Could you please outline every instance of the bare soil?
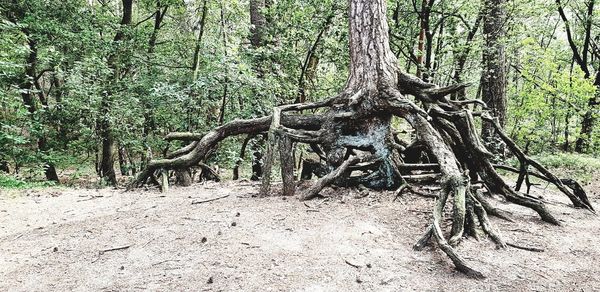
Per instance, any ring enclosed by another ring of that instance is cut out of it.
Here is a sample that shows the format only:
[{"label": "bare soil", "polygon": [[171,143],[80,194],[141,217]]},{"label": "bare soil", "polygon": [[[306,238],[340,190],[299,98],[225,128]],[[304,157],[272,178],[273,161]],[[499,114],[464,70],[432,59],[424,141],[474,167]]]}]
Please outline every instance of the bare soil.
[{"label": "bare soil", "polygon": [[[142,290],[165,291],[497,291],[600,291],[600,219],[588,212],[567,207],[568,200],[550,190],[535,189],[533,194],[544,198],[563,225],[559,227],[545,224],[530,210],[496,201],[496,205],[513,213],[516,223],[490,218],[507,242],[545,249],[539,253],[512,248],[497,250],[489,240],[465,239],[457,249],[464,258],[488,277],[483,280],[470,279],[455,271],[451,263],[442,252],[433,247],[417,252],[411,249],[430,220],[433,200],[408,194],[394,203],[392,192],[371,192],[366,198],[346,189],[327,190],[328,198],[303,203],[294,198],[276,197],[254,198],[259,186],[248,182],[231,183],[214,183],[182,188],[173,187],[166,195],[150,189],[126,192],[122,190],[52,189],[3,192],[0,197],[0,291],[121,291]],[[599,194],[593,191],[600,187],[596,181],[586,189],[595,206],[600,209]],[[228,197],[204,203],[191,203],[224,196]]]}]

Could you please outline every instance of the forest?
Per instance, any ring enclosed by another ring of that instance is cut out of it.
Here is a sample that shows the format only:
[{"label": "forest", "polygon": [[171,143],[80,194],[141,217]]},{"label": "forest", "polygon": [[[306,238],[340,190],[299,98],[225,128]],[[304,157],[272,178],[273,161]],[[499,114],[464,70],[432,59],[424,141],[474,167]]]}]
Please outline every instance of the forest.
[{"label": "forest", "polygon": [[[487,249],[481,245],[463,247],[469,238],[488,237],[498,249],[513,248],[535,253],[541,249],[507,239],[498,230],[522,228],[523,216],[537,219],[545,237],[560,237],[565,224],[598,226],[596,212],[600,158],[600,3],[591,0],[183,0],[0,0],[0,191],[16,197],[32,190],[53,197],[55,193],[95,189],[104,195],[90,195],[95,202],[117,192],[130,196],[157,192],[169,198],[205,187],[215,188],[213,195],[191,204],[234,204],[222,192],[240,187],[259,201],[292,196],[315,213],[314,204],[349,194],[381,200],[391,209],[398,199],[409,205],[414,197],[427,210],[412,238],[415,250],[439,251],[446,256],[431,263],[436,270],[446,261],[467,278],[484,279],[491,273],[476,260]],[[129,245],[99,251],[97,255],[129,249]],[[363,276],[364,267],[345,260]],[[600,258],[598,252],[587,258]],[[299,287],[281,286],[285,290]]]}]

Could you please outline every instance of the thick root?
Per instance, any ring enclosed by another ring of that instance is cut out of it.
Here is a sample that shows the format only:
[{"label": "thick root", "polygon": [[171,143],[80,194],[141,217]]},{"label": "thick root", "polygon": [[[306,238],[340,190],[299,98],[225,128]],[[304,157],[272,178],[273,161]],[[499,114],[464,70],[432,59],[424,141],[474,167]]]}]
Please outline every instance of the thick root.
[{"label": "thick root", "polygon": [[[447,200],[449,192],[443,191],[436,203],[433,214],[433,225],[432,223],[433,234],[439,247],[451,260],[459,271],[470,277],[481,279],[486,277],[482,273],[470,267],[454,250],[444,237],[442,231],[440,224],[443,216],[443,210]],[[454,185],[462,183],[460,177],[449,177],[448,182],[450,189]]]},{"label": "thick root", "polygon": [[479,201],[475,197],[469,196],[473,204],[473,208],[476,215],[479,220],[481,227],[486,234],[491,238],[493,242],[495,242],[498,248],[506,248],[506,243],[502,239],[498,233],[493,229],[489,220],[485,209]]},{"label": "thick root", "polygon": [[301,194],[299,199],[302,201],[308,200],[316,197],[323,188],[330,184],[336,179],[343,175],[349,168],[350,166],[355,164],[359,162],[361,159],[355,156],[352,156],[341,164],[340,166],[333,171],[318,180]]},{"label": "thick root", "polygon": [[[442,183],[441,194],[433,196],[436,200],[433,212],[433,220],[413,249],[422,250],[433,238],[437,245],[451,260],[457,269],[470,277],[483,278],[483,274],[472,268],[453,249],[466,235],[478,239],[480,234],[486,234],[500,248],[506,248],[507,244],[492,226],[487,216],[491,215],[513,222],[509,214],[491,205],[471,183],[476,182],[491,193],[503,196],[507,201],[535,210],[545,222],[559,225],[559,221],[551,214],[542,201],[524,195],[510,188],[494,168],[491,155],[480,141],[471,111],[465,108],[471,105],[485,107],[482,101],[448,101],[446,95],[464,89],[465,84],[440,88],[401,72],[398,82],[402,91],[391,86],[346,89],[336,97],[322,102],[279,106],[274,109],[272,116],[254,119],[233,121],[202,135],[191,133],[175,133],[168,136],[168,140],[193,141],[188,145],[168,155],[166,159],[151,161],[133,182],[133,186],[141,186],[158,171],[177,169],[188,169],[204,161],[221,140],[234,135],[246,134],[250,136],[269,131],[260,196],[270,195],[272,167],[278,153],[280,158],[284,195],[293,195],[295,191],[293,143],[308,143],[321,161],[305,161],[301,177],[309,180],[313,173],[321,177],[299,195],[300,201],[316,197],[328,185],[363,185],[370,188],[398,189],[396,198],[405,190],[417,191],[411,184]],[[502,131],[496,123],[484,112],[476,115],[494,123],[500,136],[520,161],[522,178],[529,186],[527,166],[537,169],[536,175],[552,183],[572,201],[574,206],[594,211],[585,193],[576,181],[558,178],[522,152]],[[392,115],[405,119],[415,131],[416,139],[413,143],[403,142],[393,135],[391,125]],[[441,224],[448,199],[452,202],[452,226],[448,241],[444,235]],[[321,108],[329,108],[323,114],[305,115],[292,115],[287,112]],[[411,94],[427,105],[422,108],[402,95]],[[168,177],[163,176],[163,185],[168,187]],[[402,161],[401,155],[408,159]]]}]

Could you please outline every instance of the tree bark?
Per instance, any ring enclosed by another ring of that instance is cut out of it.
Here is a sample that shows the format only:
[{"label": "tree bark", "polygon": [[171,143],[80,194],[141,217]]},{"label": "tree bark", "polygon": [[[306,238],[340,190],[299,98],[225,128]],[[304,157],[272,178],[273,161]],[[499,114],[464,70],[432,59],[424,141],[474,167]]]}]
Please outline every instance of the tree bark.
[{"label": "tree bark", "polygon": [[[483,30],[485,45],[483,52],[483,69],[481,78],[482,96],[483,101],[487,104],[492,115],[498,118],[499,124],[504,127],[506,120],[506,111],[507,107],[506,94],[506,60],[504,44],[504,39],[506,32],[506,17],[505,10],[506,0],[484,0]],[[485,121],[482,126],[482,137],[486,143],[495,145],[497,141],[493,126]]]},{"label": "tree bark", "polygon": [[9,166],[8,161],[4,160],[0,160],[0,172],[9,173],[10,173],[10,169]]},{"label": "tree bark", "polygon": [[250,31],[251,35],[250,36],[251,45],[256,48],[261,47],[264,42],[264,31],[266,27],[267,22],[263,12],[266,6],[265,0],[250,0],[250,20],[251,24]]},{"label": "tree bark", "polygon": [[155,50],[159,31],[160,31],[161,25],[164,18],[166,14],[168,7],[169,6],[162,6],[160,0],[159,0],[157,1],[156,2],[156,10],[154,13],[154,23],[153,30],[149,39],[149,43],[148,52],[149,54],[153,54]]},{"label": "tree bark", "polygon": [[249,142],[254,136],[252,135],[248,135],[244,140],[241,147],[239,156],[233,169],[232,174],[232,180],[238,180],[239,178],[239,169],[242,163],[245,158],[246,149]]},{"label": "tree bark", "polygon": [[[219,125],[223,125],[225,117],[225,112],[227,101],[228,96],[229,76],[227,70],[224,75],[223,88],[221,104],[220,108],[218,121]],[[228,45],[227,38],[225,17],[224,12],[225,14],[223,3],[221,3],[220,17],[221,23],[222,42],[223,48],[223,64],[227,64],[225,63],[228,62]]]}]

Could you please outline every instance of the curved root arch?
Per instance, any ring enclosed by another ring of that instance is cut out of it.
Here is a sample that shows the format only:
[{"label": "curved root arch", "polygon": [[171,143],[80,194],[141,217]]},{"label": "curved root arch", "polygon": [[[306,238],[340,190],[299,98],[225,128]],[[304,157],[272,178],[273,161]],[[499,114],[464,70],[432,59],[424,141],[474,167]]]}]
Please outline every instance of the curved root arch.
[{"label": "curved root arch", "polygon": [[[184,169],[202,162],[220,141],[230,136],[268,132],[268,145],[260,195],[271,194],[271,170],[278,147],[281,163],[284,195],[294,195],[296,187],[293,172],[292,143],[308,143],[325,162],[328,172],[307,189],[298,193],[301,200],[315,198],[326,185],[364,185],[374,188],[398,188],[398,192],[413,190],[411,181],[420,175],[403,175],[411,169],[427,169],[437,171],[426,176],[440,182],[441,188],[436,200],[431,224],[421,239],[415,245],[415,249],[421,249],[433,239],[439,248],[448,255],[458,270],[473,277],[480,278],[484,275],[472,268],[453,249],[464,236],[478,237],[481,232],[487,235],[501,248],[508,246],[490,224],[488,214],[512,221],[506,213],[492,206],[481,193],[481,187],[490,192],[504,197],[508,201],[537,211],[542,220],[559,226],[559,221],[550,213],[543,202],[513,190],[494,169],[498,167],[518,172],[523,178],[532,175],[552,183],[571,200],[575,207],[593,210],[585,192],[573,179],[560,179],[534,160],[524,154],[516,144],[505,135],[494,119],[487,114],[484,103],[478,100],[462,101],[449,101],[446,96],[467,86],[458,85],[442,88],[422,81],[412,76],[400,73],[399,85],[404,91],[387,87],[379,88],[376,98],[366,90],[346,91],[338,96],[322,102],[286,105],[275,108],[271,116],[246,120],[234,120],[203,135],[179,133],[169,135],[167,139],[183,139],[195,142],[172,153],[165,159],[151,161],[145,170],[139,174],[132,186],[142,186],[156,172],[171,169]],[[473,120],[475,115],[493,123],[499,136],[521,163],[520,169],[492,164],[492,156],[481,143]],[[400,145],[391,132],[388,121],[392,115],[405,119],[416,132],[416,140],[435,163],[406,164],[401,161],[409,147]],[[441,224],[448,200],[452,205],[452,226],[449,239],[444,236]],[[291,114],[289,112],[325,108],[325,112],[312,115]],[[424,104],[422,109],[404,95],[408,93]],[[480,105],[483,111],[472,113],[468,105]],[[538,172],[529,172],[528,166],[535,168]],[[361,176],[351,176],[357,170]]]},{"label": "curved root arch", "polygon": [[[433,239],[439,248],[448,255],[458,270],[470,276],[480,278],[484,275],[470,267],[453,249],[465,235],[477,237],[480,231],[486,234],[501,248],[508,246],[490,224],[488,214],[511,220],[504,212],[493,207],[480,192],[482,188],[511,202],[534,210],[546,222],[557,225],[559,221],[550,213],[542,201],[522,194],[510,187],[495,170],[491,155],[480,141],[473,117],[480,117],[488,121],[494,121],[486,111],[486,104],[478,100],[450,101],[447,96],[465,88],[468,84],[440,87],[399,71],[396,58],[390,48],[386,12],[386,0],[349,0],[350,58],[349,78],[345,89],[337,96],[322,102],[276,106],[271,116],[247,120],[234,120],[203,135],[187,134],[172,134],[169,139],[185,139],[195,142],[171,154],[165,159],[152,161],[131,185],[140,186],[156,173],[169,169],[180,169],[199,164],[224,138],[242,134],[256,134],[268,131],[268,144],[260,195],[271,195],[271,172],[277,152],[280,156],[284,195],[298,194],[301,199],[314,198],[326,185],[359,186],[375,189],[397,189],[398,194],[405,190],[415,190],[412,185],[432,180],[438,182],[441,188],[436,198],[431,224],[414,248],[420,249]],[[575,207],[594,211],[586,195],[575,181],[558,178],[526,155],[493,123],[499,136],[521,163],[519,174],[528,181],[529,167],[537,169],[536,175],[551,182],[570,199]],[[308,143],[323,163],[313,167],[321,177],[308,189],[297,192],[294,178],[292,153],[293,143]],[[391,125],[394,116],[404,119],[415,129],[416,139],[413,143],[403,142],[395,137]],[[447,240],[441,227],[445,208],[449,201],[452,207],[452,229]],[[321,109],[319,114],[291,114],[308,109]],[[481,112],[471,112],[476,107],[481,107]]]}]

